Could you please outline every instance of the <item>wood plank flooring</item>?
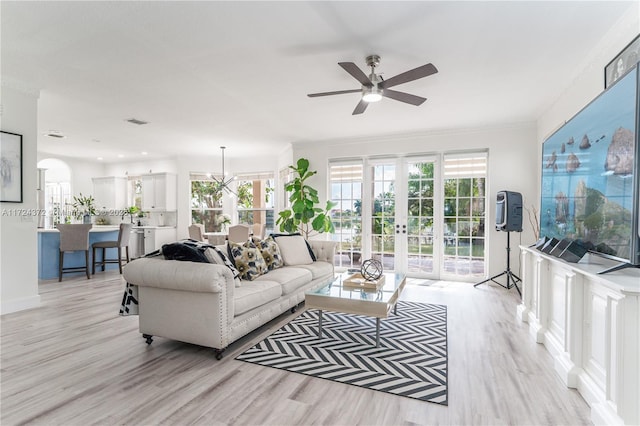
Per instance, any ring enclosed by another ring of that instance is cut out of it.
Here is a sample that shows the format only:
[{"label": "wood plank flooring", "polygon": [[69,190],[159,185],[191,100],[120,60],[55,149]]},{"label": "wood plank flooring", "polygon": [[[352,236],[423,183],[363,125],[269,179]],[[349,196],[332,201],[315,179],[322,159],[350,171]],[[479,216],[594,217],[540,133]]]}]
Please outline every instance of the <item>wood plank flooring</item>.
[{"label": "wood plank flooring", "polygon": [[517,292],[490,283],[474,288],[468,283],[435,283],[428,286],[408,284],[401,299],[448,305],[449,406],[438,405],[233,360],[235,356],[291,319],[291,314],[285,314],[230,347],[221,361],[217,361],[211,349],[158,338],[148,347],[137,330],[138,318],[117,315],[125,283],[117,272],[97,273],[92,279],[68,278],[40,283],[41,308],[1,316],[0,422],[3,426],[20,424],[47,425],[392,425],[543,425],[590,425],[590,408],[576,391],[565,387],[553,371],[553,360],[543,347],[529,339],[526,325],[516,319]]}]

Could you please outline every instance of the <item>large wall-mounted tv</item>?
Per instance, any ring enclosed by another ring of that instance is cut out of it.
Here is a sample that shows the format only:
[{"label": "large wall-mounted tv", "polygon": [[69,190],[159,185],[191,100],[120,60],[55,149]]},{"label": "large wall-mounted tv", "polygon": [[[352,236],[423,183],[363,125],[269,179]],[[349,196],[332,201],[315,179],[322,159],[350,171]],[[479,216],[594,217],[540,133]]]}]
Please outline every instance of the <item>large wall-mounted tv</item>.
[{"label": "large wall-mounted tv", "polygon": [[578,242],[593,252],[622,262],[626,265],[640,265],[640,201],[638,180],[640,159],[638,137],[639,116],[638,71],[637,66],[598,96],[545,141],[543,147],[540,222],[540,235],[561,240],[566,239]]}]

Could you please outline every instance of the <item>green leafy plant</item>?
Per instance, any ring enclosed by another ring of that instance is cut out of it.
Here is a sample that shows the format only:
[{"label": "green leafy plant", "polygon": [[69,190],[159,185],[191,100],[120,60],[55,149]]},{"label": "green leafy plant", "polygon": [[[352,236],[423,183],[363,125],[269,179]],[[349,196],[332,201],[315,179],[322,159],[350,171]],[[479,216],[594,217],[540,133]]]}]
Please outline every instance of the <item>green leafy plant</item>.
[{"label": "green leafy plant", "polygon": [[73,199],[74,201],[72,205],[73,209],[73,214],[76,219],[81,219],[85,215],[96,215],[96,210],[94,204],[95,200],[91,195],[87,196],[83,196],[81,192],[78,197],[74,196]]},{"label": "green leafy plant", "polygon": [[328,200],[324,209],[316,206],[320,203],[318,196],[318,191],[305,182],[318,172],[309,170],[309,161],[304,158],[299,158],[295,166],[289,166],[295,173],[294,179],[284,187],[289,195],[289,200],[291,203],[291,208],[278,213],[279,216],[276,222],[281,232],[300,232],[306,239],[314,232],[321,233],[326,232],[333,233],[335,229],[330,217],[330,211],[337,203]]},{"label": "green leafy plant", "polygon": [[139,207],[135,206],[131,206],[126,209],[125,210],[122,216],[122,220],[127,215],[129,215],[131,224],[132,223],[134,223],[134,219],[133,218],[135,214],[138,217],[144,217],[144,213]]}]

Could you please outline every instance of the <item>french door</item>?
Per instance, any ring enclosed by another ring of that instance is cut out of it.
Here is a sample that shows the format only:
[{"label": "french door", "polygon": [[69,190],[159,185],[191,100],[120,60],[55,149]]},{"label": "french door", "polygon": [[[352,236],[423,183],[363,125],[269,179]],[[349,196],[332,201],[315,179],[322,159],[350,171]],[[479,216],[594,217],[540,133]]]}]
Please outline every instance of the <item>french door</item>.
[{"label": "french door", "polygon": [[332,165],[330,168],[332,199],[339,204],[334,213],[336,237],[341,243],[335,266],[359,268],[363,259],[373,258],[381,261],[385,270],[394,270],[412,277],[474,281],[485,276],[484,235],[486,153],[471,155],[443,155],[364,159],[353,163]]},{"label": "french door", "polygon": [[369,218],[371,225],[371,257],[381,260],[385,270],[395,270],[414,277],[439,278],[440,248],[436,242],[439,236],[437,213],[434,205],[437,194],[436,175],[438,164],[436,157],[411,157],[407,158],[370,160],[371,191],[369,194],[372,200]]}]

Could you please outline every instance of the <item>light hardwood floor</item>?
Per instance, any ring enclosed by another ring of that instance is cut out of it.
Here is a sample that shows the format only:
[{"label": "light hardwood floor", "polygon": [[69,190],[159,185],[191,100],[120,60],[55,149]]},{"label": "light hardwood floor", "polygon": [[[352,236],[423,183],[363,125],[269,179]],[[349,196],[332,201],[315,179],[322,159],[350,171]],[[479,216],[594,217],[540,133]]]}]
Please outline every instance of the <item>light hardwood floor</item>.
[{"label": "light hardwood floor", "polygon": [[77,278],[40,282],[41,308],[6,315],[1,317],[1,424],[96,425],[147,425],[160,424],[247,425],[332,424],[349,425],[415,425],[451,424],[458,425],[591,424],[589,407],[576,391],[565,387],[553,371],[553,360],[544,348],[529,338],[526,326],[515,318],[518,293],[490,283],[474,288],[467,283],[436,283],[430,286],[408,284],[401,299],[448,305],[449,405],[443,406],[237,361],[234,357],[293,317],[285,314],[230,347],[221,361],[217,361],[211,349],[158,338],[148,347],[137,330],[137,316],[123,317],[117,315],[125,283],[117,272],[97,273],[91,280]]}]

